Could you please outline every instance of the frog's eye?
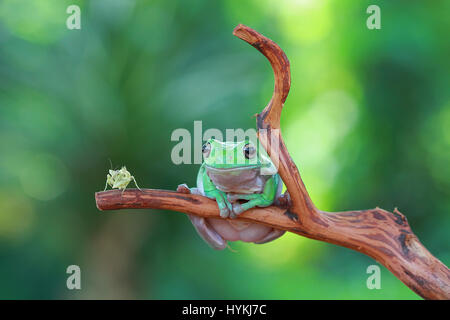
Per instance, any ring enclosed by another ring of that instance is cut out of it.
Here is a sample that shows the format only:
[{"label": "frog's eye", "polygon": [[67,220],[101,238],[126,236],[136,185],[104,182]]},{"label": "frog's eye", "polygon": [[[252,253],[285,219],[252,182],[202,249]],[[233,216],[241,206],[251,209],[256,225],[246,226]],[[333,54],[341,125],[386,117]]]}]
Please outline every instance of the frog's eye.
[{"label": "frog's eye", "polygon": [[247,159],[251,159],[256,155],[256,151],[255,147],[249,144],[246,144],[243,149],[244,155]]},{"label": "frog's eye", "polygon": [[205,143],[202,147],[202,152],[205,158],[209,156],[211,150],[211,146],[209,142]]}]

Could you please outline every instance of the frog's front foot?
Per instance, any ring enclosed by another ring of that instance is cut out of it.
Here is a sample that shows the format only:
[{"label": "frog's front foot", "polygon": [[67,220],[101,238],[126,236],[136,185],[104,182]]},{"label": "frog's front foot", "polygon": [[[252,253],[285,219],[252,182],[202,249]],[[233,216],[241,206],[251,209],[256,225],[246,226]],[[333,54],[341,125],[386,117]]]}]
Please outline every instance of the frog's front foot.
[{"label": "frog's front foot", "polygon": [[225,218],[229,217],[232,212],[232,205],[227,199],[227,194],[221,191],[217,190],[214,192],[210,192],[212,193],[207,194],[208,197],[213,198],[216,200],[220,213],[221,218]]},{"label": "frog's front foot", "polygon": [[224,202],[223,204],[219,204],[220,215],[222,218],[226,218],[232,215],[233,210],[229,208],[230,204],[229,203],[227,204],[224,200]]},{"label": "frog's front foot", "polygon": [[186,185],[188,184],[182,184],[178,185],[178,186],[176,191],[180,193],[189,194],[191,193],[191,189]]},{"label": "frog's front foot", "polygon": [[232,204],[232,211],[230,215],[231,218],[235,218],[240,214],[245,211],[245,209],[240,203],[236,202]]}]

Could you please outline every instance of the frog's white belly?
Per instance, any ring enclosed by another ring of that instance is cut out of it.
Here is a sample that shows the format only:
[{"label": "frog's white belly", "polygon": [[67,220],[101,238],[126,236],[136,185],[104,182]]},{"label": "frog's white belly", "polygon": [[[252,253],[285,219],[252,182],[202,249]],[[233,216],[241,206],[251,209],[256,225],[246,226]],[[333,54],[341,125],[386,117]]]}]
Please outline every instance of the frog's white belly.
[{"label": "frog's white belly", "polygon": [[217,189],[227,193],[250,194],[261,193],[263,192],[266,180],[261,177],[257,177],[254,181],[246,183],[243,183],[231,185],[225,184],[221,184],[220,181],[213,181]]},{"label": "frog's white belly", "polygon": [[206,168],[206,171],[209,177],[216,187],[218,189],[224,192],[229,193],[251,194],[258,193],[262,193],[266,182],[269,176],[260,176],[260,168],[250,169],[231,169],[226,170],[220,169]]}]

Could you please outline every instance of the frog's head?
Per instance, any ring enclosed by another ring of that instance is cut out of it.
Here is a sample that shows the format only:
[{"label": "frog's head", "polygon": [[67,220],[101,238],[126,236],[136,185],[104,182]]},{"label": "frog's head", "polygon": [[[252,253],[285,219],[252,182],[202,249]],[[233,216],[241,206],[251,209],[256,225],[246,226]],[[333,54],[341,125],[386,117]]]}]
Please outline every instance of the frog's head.
[{"label": "frog's head", "polygon": [[209,139],[203,146],[202,150],[207,171],[222,172],[220,173],[226,172],[237,175],[241,171],[258,171],[258,175],[273,175],[278,171],[262,146],[258,147],[248,139],[238,142],[223,142],[213,139]]}]

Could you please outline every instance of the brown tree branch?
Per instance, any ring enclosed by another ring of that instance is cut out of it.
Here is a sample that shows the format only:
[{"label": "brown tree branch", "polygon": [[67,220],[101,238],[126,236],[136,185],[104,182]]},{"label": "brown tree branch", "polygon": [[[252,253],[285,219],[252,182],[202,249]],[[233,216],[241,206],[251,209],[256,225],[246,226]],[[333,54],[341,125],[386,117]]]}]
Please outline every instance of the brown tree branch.
[{"label": "brown tree branch", "polygon": [[[417,294],[427,299],[450,299],[450,270],[425,248],[413,233],[404,215],[397,210],[392,213],[379,208],[358,211],[338,212],[331,213],[318,210],[310,199],[297,168],[290,156],[279,131],[281,110],[288,94],[290,86],[290,73],[288,59],[278,45],[249,27],[238,25],[233,33],[259,50],[271,63],[275,77],[275,86],[273,96],[269,103],[257,117],[259,139],[275,163],[279,163],[279,173],[283,180],[291,197],[291,204],[287,207],[272,206],[265,208],[255,208],[242,213],[237,219],[264,224],[279,229],[289,231],[310,238],[346,247],[368,255],[382,264]],[[116,190],[96,193],[97,207],[101,210],[111,210],[131,208],[139,209],[162,209],[176,211],[206,217],[219,217],[219,211],[215,201],[202,196],[172,191],[145,189],[141,192],[135,188],[122,193]],[[275,140],[279,146],[273,150]]]}]

